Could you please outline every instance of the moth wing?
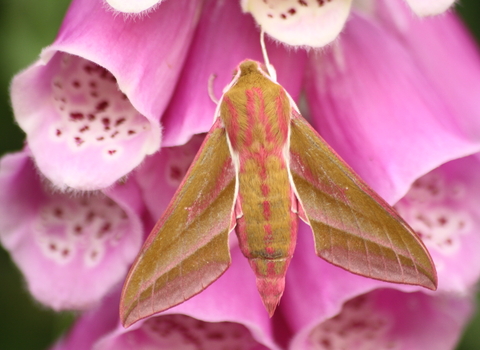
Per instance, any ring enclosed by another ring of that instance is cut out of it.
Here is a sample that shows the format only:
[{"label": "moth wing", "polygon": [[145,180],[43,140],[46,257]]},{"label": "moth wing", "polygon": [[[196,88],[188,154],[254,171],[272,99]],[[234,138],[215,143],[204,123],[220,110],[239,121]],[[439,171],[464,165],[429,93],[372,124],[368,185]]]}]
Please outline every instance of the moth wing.
[{"label": "moth wing", "polygon": [[125,327],[141,319],[174,306],[199,293],[218,278],[229,266],[231,261],[229,249],[228,234],[231,229],[235,190],[235,172],[227,142],[225,130],[222,126],[218,118],[202,145],[184,179],[165,212],[150,234],[136,260],[130,270],[123,288],[120,307],[120,317]]},{"label": "moth wing", "polygon": [[435,290],[437,283],[436,270],[429,254],[422,242],[404,220],[349,167],[327,144],[299,113],[293,111],[291,123],[290,156],[290,170],[299,201],[314,235],[316,254],[331,263],[359,275],[390,282],[418,285]]}]

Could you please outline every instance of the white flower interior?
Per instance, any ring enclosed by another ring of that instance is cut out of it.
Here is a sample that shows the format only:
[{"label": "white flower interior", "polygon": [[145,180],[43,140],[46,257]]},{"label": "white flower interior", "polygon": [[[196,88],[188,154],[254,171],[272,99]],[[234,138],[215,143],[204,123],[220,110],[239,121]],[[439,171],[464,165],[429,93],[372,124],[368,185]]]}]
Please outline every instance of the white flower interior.
[{"label": "white flower interior", "polygon": [[60,264],[67,264],[75,260],[80,256],[81,263],[86,267],[93,267],[99,264],[109,248],[115,247],[130,227],[128,217],[124,210],[109,198],[102,195],[81,196],[74,198],[69,198],[63,195],[53,195],[47,204],[42,207],[34,227],[34,231],[37,236],[37,242],[45,256]]},{"label": "white flower interior", "polygon": [[64,143],[74,151],[81,151],[90,147],[97,147],[106,158],[118,156],[123,150],[122,144],[150,130],[150,125],[147,119],[137,112],[128,99],[119,89],[114,76],[107,70],[89,61],[73,55],[63,54],[59,73],[52,80],[52,98],[60,117],[58,121],[51,126],[50,135],[54,140]]},{"label": "white flower interior", "polygon": [[338,350],[351,349],[360,350],[383,349],[394,349],[397,347],[396,343],[388,339],[387,332],[392,328],[392,323],[390,319],[373,308],[370,301],[367,296],[360,296],[345,303],[341,312],[336,316],[320,324],[311,331],[309,338],[310,345],[309,350]]},{"label": "white flower interior", "polygon": [[433,248],[445,255],[449,255],[457,252],[461,244],[461,237],[470,231],[472,226],[472,219],[469,213],[461,209],[463,200],[466,195],[466,189],[463,183],[448,183],[439,171],[428,174],[417,180],[404,198],[395,206],[399,213],[409,224],[416,232],[428,248]]}]

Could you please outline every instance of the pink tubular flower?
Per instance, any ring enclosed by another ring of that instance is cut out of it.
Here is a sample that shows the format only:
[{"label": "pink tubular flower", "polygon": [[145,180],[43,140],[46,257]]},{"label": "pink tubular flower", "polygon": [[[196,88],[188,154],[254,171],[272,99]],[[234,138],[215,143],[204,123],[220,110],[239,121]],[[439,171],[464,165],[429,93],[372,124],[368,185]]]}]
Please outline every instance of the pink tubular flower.
[{"label": "pink tubular flower", "polygon": [[[215,350],[230,349],[253,350],[279,350],[272,340],[272,327],[256,289],[254,276],[250,273],[248,265],[237,246],[232,252],[232,267],[207,290],[182,304],[159,315],[137,323],[125,330],[118,322],[118,295],[109,298],[96,310],[88,312],[81,317],[69,334],[54,347],[55,350],[93,349],[97,350],[148,349],[208,349]],[[99,332],[99,327],[104,333]]]},{"label": "pink tubular flower", "polygon": [[[98,189],[108,187],[139,164],[146,155],[156,152],[160,145],[160,129],[159,120],[171,96],[190,42],[197,21],[201,0],[170,1],[162,6],[164,11],[158,11],[140,20],[117,17],[97,0],[77,0],[72,3],[56,41],[50,46],[43,50],[39,61],[15,77],[11,87],[12,104],[17,121],[25,132],[37,166],[45,176],[61,189],[70,187],[85,190]],[[174,17],[169,12],[177,12]]]},{"label": "pink tubular flower", "polygon": [[[297,100],[304,88],[308,119],[332,147],[387,201],[392,203],[421,236],[431,252],[439,271],[439,291],[435,294],[413,286],[396,285],[351,274],[316,257],[309,228],[300,226],[296,251],[288,273],[285,293],[275,317],[270,321],[257,292],[254,277],[232,234],[232,265],[226,273],[204,291],[180,305],[123,329],[118,322],[118,295],[111,295],[96,309],[88,311],[55,349],[103,349],[201,347],[212,349],[222,346],[253,350],[289,348],[293,349],[333,349],[360,344],[358,348],[439,349],[452,347],[471,311],[470,290],[480,276],[480,260],[474,250],[479,244],[476,173],[480,168],[476,154],[480,151],[480,109],[476,100],[480,92],[480,58],[468,35],[452,13],[420,21],[401,0],[263,1],[250,0],[241,2],[271,36],[292,45],[324,46],[343,31],[336,42],[320,51],[294,51],[266,42],[271,62],[277,71],[279,83]],[[140,12],[150,7],[148,14],[134,18],[117,14],[100,0],[74,0],[55,43],[44,50],[39,61],[17,76],[12,83],[12,101],[18,123],[25,130],[35,165],[57,189],[104,189],[96,193],[71,196],[51,191],[47,180],[40,181],[26,152],[5,157],[0,164],[0,238],[24,274],[33,296],[56,309],[90,307],[121,281],[141,244],[142,224],[149,229],[162,214],[199,146],[202,136],[212,125],[215,106],[207,94],[209,77],[218,75],[212,86],[216,97],[230,80],[233,67],[246,58],[262,60],[256,25],[236,1],[202,0],[133,1],[107,0],[110,5],[124,12]],[[427,15],[445,10],[453,1],[408,0],[414,11]],[[115,229],[116,234],[104,236],[102,228]],[[419,327],[420,317],[428,317],[428,326]],[[264,3],[272,6],[276,13],[265,12]],[[268,27],[269,13],[275,18]]]},{"label": "pink tubular flower", "polygon": [[26,278],[28,288],[35,298],[56,310],[69,309],[85,309],[95,304],[115,285],[122,281],[129,266],[140,248],[143,237],[141,217],[144,208],[137,185],[132,180],[114,187],[106,191],[88,194],[67,195],[53,191],[47,181],[40,179],[27,151],[5,156],[0,163],[0,239],[4,247],[10,251],[13,258]]},{"label": "pink tubular flower", "polygon": [[[372,8],[374,0],[248,0],[240,0],[243,11],[251,13],[259,25],[272,37],[284,43],[295,46],[302,45],[316,47],[321,47],[331,42],[339,35],[345,24],[352,9],[359,9]],[[405,0],[414,12],[420,16],[434,15],[444,12],[453,4],[455,0]],[[159,5],[163,0],[144,0],[140,1],[122,0],[105,0],[111,7],[118,11],[128,13],[139,13],[145,11],[151,11],[154,7]],[[387,5],[396,1],[386,0]]]},{"label": "pink tubular flower", "polygon": [[415,350],[446,350],[453,349],[458,340],[461,331],[472,312],[473,306],[472,297],[446,296],[428,296],[422,293],[404,293],[390,289],[378,289],[369,293],[358,296],[346,302],[335,316],[331,317],[309,329],[298,333],[291,344],[290,349],[314,350],[352,349],[359,350],[382,349]]},{"label": "pink tubular flower", "polygon": [[[396,204],[397,210],[421,237],[432,255],[438,272],[439,285],[437,293],[428,292],[428,297],[422,293],[406,294],[396,291],[384,289],[379,293],[380,288],[394,288],[405,292],[424,291],[420,288],[409,286],[398,286],[357,276],[318,259],[314,254],[309,229],[303,226],[299,233],[297,250],[306,252],[293,258],[287,281],[287,288],[281,306],[284,313],[289,315],[288,322],[297,334],[291,348],[310,349],[307,344],[312,341],[319,346],[311,349],[330,349],[327,345],[331,343],[331,349],[348,348],[355,342],[363,345],[358,349],[387,348],[387,344],[395,344],[394,349],[451,349],[458,338],[463,326],[470,316],[472,308],[470,294],[480,276],[480,260],[476,250],[480,243],[480,220],[476,203],[479,195],[478,174],[480,163],[476,155],[445,164],[417,180],[405,197]],[[368,308],[354,311],[345,311],[352,301],[366,293],[368,297],[379,294],[390,295],[382,303],[382,313],[388,312],[388,323]],[[412,320],[418,320],[423,317],[438,321],[438,324],[427,323],[430,328],[415,326]],[[409,310],[404,308],[412,303],[423,306]],[[363,319],[362,328],[349,327]],[[339,340],[339,334],[343,330],[349,336]],[[346,300],[343,312],[332,320],[327,320],[338,314]],[[375,326],[381,318],[382,327]],[[322,276],[318,278],[305,278],[305,276]],[[415,327],[423,331],[414,332]]]}]

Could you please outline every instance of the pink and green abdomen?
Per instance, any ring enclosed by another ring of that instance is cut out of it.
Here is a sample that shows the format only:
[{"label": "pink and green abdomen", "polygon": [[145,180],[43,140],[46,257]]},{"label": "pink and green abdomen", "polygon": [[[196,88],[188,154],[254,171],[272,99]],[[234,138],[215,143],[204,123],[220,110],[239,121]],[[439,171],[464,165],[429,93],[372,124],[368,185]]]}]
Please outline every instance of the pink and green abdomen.
[{"label": "pink and green abdomen", "polygon": [[237,221],[236,230],[242,252],[248,259],[257,277],[257,286],[268,310],[273,312],[283,292],[286,271],[295,247],[297,227],[297,216],[292,210],[292,204],[296,199],[290,185],[285,155],[288,142],[291,106],[282,87],[270,81],[253,67],[243,67],[254,62],[248,62],[241,65],[242,73],[241,79],[224,96],[221,107],[220,115],[225,125],[232,148],[239,160],[238,178],[239,188],[237,203],[243,214]]}]

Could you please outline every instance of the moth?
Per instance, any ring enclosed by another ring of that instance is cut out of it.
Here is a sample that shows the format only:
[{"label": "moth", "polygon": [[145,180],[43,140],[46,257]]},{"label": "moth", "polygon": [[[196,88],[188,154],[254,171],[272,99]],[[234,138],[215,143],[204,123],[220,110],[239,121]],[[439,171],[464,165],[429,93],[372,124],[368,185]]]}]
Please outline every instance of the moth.
[{"label": "moth", "polygon": [[338,156],[301,115],[291,97],[262,64],[251,60],[241,62],[232,81],[226,88],[218,104],[214,122],[184,179],[165,212],[151,232],[130,271],[123,288],[120,309],[121,320],[125,327],[141,319],[179,304],[199,293],[221,276],[230,265],[229,233],[235,230],[242,253],[247,258],[256,277],[257,287],[268,313],[272,316],[284,290],[286,272],[295,250],[298,217],[308,224],[313,231],[316,255],[331,263],[359,275],[390,282],[418,285],[435,290],[437,283],[436,270],[427,249],[406,222],[378,195]]}]

